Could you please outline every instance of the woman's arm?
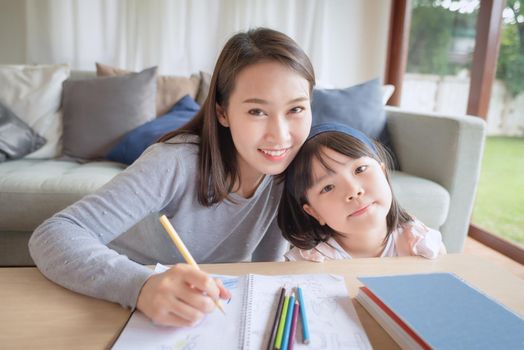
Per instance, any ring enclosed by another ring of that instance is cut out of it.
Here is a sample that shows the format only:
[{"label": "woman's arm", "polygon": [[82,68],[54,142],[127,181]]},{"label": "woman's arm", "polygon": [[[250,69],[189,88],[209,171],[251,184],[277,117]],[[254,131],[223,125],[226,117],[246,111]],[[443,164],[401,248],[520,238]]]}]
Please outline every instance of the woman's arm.
[{"label": "woman's arm", "polygon": [[119,303],[125,306],[134,307],[141,287],[152,273],[150,269],[134,262],[110,249],[106,245],[148,215],[159,211],[168,204],[177,190],[175,178],[177,163],[170,155],[169,145],[158,144],[151,147],[135,163],[93,194],[87,196],[53,216],[36,229],[29,243],[30,254],[42,273],[51,280],[67,288],[83,294]]}]

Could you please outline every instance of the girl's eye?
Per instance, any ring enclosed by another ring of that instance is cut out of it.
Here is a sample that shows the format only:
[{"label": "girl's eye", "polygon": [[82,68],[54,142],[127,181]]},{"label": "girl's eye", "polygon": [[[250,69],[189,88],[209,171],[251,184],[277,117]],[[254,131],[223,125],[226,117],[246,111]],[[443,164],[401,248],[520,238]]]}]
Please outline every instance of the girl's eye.
[{"label": "girl's eye", "polygon": [[369,167],[366,165],[362,165],[358,167],[357,167],[355,171],[358,174],[363,172]]},{"label": "girl's eye", "polygon": [[295,107],[290,110],[292,114],[293,113],[300,113],[305,110],[305,108],[300,106],[296,106],[298,107]]},{"label": "girl's eye", "polygon": [[326,193],[331,191],[334,187],[333,185],[327,185],[323,187],[321,191],[321,193]]},{"label": "girl's eye", "polygon": [[248,113],[255,116],[264,116],[265,114],[265,112],[259,109],[250,109]]}]

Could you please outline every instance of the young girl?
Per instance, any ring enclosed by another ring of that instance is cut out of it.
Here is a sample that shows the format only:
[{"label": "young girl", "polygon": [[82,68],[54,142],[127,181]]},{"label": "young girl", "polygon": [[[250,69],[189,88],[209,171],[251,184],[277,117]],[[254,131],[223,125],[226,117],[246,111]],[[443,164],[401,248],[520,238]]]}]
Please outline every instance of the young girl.
[{"label": "young girl", "polygon": [[346,259],[360,257],[384,257],[418,255],[428,258],[433,258],[446,253],[440,232],[428,228],[421,222],[407,214],[399,205],[393,196],[386,164],[387,156],[383,149],[359,131],[340,124],[325,123],[313,127],[306,142],[286,172],[285,186],[278,215],[278,222],[284,236],[294,247],[285,255],[288,260],[307,260],[320,262],[325,260]]},{"label": "young girl", "polygon": [[[282,173],[290,163],[307,137],[311,124],[310,97],[315,79],[312,66],[307,56],[292,39],[279,32],[262,28],[234,35],[226,44],[219,57],[212,78],[208,97],[199,113],[181,129],[165,136],[161,142],[149,147],[137,161],[99,190],[53,216],[36,229],[29,243],[30,253],[41,272],[50,279],[74,291],[137,308],[158,324],[176,326],[192,325],[215,308],[213,300],[229,297],[228,292],[220,283],[209,278],[207,274],[181,263],[161,274],[155,274],[143,264],[172,264],[184,261],[158,221],[159,213],[167,216],[198,263],[278,260],[288,248],[276,223],[278,203],[283,187],[273,176]],[[132,230],[123,234],[146,217],[151,225],[138,225]]]}]

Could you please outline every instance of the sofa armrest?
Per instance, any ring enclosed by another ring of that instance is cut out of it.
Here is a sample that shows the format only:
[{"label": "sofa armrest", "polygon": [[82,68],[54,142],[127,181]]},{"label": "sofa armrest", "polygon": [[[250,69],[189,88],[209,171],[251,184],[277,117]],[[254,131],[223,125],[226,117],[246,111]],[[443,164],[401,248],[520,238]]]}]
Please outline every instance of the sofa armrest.
[{"label": "sofa armrest", "polygon": [[386,107],[388,127],[393,147],[399,163],[400,169],[404,172],[433,181],[441,185],[449,192],[450,198],[449,212],[446,220],[440,230],[449,253],[462,252],[468,228],[479,176],[485,136],[485,123],[481,118],[470,116],[454,116],[405,111],[394,107]]}]

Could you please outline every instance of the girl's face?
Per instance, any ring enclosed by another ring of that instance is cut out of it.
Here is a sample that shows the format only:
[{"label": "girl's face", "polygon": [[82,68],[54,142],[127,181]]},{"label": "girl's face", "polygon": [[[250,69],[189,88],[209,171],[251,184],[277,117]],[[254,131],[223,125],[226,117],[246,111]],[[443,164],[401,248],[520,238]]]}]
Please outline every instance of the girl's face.
[{"label": "girl's face", "polygon": [[236,150],[241,178],[262,176],[263,174],[274,175],[282,173],[287,167],[295,156],[308,135],[311,125],[310,95],[308,81],[300,75],[284,65],[273,61],[267,61],[248,66],[240,71],[236,78],[226,111],[217,105],[219,122],[225,127],[229,127]]},{"label": "girl's face", "polygon": [[384,166],[371,157],[363,157],[356,159],[351,158],[326,147],[322,147],[325,163],[333,170],[332,172],[325,168],[317,158],[312,161],[313,185],[306,193],[308,203],[303,205],[303,209],[317,220],[322,225],[327,225],[344,236],[369,232],[378,228],[385,227],[387,215],[390,209],[392,201],[392,193],[384,172]]}]

